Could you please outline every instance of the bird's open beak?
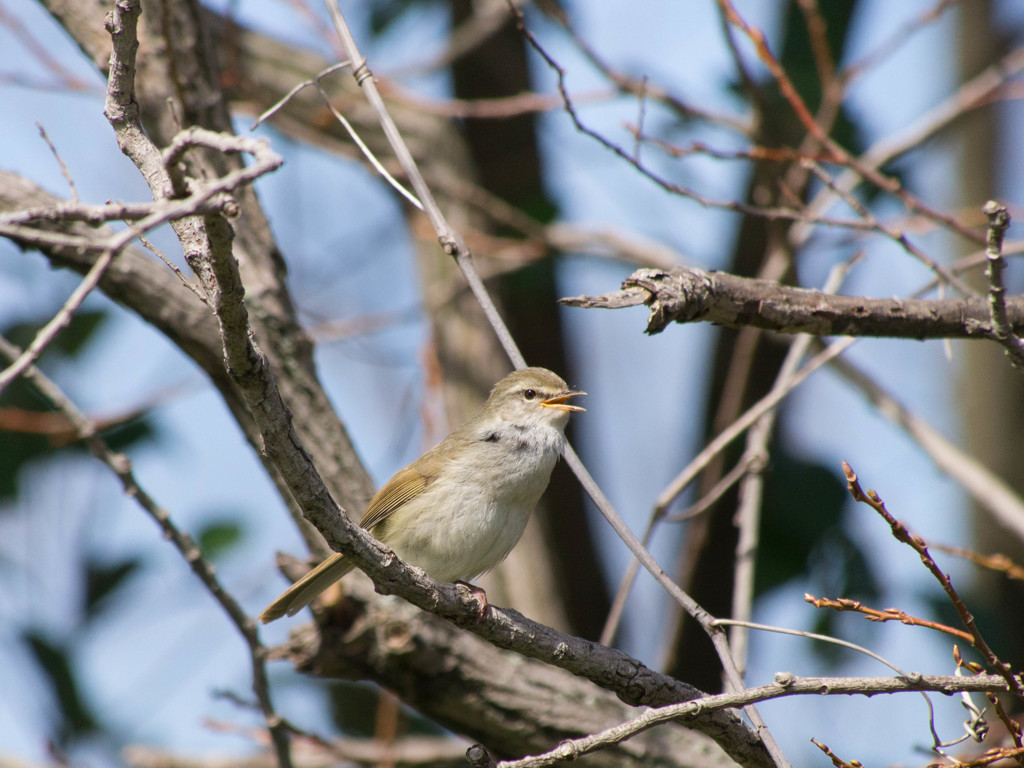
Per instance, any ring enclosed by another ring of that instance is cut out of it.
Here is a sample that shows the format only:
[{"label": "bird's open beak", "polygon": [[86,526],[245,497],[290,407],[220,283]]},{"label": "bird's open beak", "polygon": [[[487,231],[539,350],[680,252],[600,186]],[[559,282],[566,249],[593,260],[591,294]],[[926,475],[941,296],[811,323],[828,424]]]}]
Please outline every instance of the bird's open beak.
[{"label": "bird's open beak", "polygon": [[540,402],[541,406],[569,412],[584,412],[586,409],[580,406],[568,404],[566,401],[570,398],[587,394],[586,392],[578,391],[570,391]]}]

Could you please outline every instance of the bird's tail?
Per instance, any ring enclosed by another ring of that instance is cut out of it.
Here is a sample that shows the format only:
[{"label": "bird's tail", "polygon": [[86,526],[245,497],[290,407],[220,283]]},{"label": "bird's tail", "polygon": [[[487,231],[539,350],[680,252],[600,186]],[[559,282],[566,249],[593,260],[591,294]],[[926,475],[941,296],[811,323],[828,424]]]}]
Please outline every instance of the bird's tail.
[{"label": "bird's tail", "polygon": [[259,622],[268,623],[282,617],[286,614],[290,616],[294,615],[335,582],[342,578],[354,566],[339,553],[335,553],[297,581],[268,606],[259,616]]}]

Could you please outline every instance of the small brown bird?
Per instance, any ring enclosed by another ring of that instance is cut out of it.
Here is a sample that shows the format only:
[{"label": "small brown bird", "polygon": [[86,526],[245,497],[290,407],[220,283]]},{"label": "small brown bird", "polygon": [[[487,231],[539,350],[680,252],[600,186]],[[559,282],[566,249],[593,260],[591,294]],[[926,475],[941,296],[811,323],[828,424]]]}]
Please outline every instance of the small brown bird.
[{"label": "small brown bird", "polygon": [[[569,389],[565,381],[549,370],[534,367],[513,372],[497,383],[478,412],[434,448],[396,474],[374,496],[364,513],[360,524],[405,561],[421,568],[436,581],[468,581],[500,564],[519,540],[535,506],[548,484],[550,475],[564,444],[563,431],[571,412],[586,410],[566,401],[586,393]],[[300,579],[265,609],[258,619],[264,623],[298,612],[354,566],[337,552]],[[472,587],[481,599],[481,613],[486,609],[486,596],[477,587]]]}]

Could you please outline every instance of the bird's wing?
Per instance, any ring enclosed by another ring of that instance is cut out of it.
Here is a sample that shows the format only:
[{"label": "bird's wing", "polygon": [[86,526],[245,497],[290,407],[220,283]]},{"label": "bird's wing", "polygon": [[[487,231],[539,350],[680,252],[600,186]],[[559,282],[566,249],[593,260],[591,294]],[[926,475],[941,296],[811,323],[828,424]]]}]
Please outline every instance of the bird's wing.
[{"label": "bird's wing", "polygon": [[371,500],[362,517],[361,526],[370,531],[378,524],[385,520],[404,504],[421,493],[437,475],[432,472],[424,473],[410,466],[399,471],[377,493]]}]

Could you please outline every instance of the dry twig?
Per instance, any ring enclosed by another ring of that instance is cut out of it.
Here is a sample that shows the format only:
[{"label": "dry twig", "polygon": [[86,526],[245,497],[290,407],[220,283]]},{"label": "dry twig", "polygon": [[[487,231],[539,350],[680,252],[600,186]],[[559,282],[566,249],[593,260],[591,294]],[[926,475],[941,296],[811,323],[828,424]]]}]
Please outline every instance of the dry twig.
[{"label": "dry twig", "polygon": [[842,612],[846,611],[861,613],[871,621],[879,622],[898,621],[905,625],[926,627],[958,638],[973,645],[975,640],[970,633],[933,621],[912,616],[899,609],[891,608],[880,610],[863,605],[860,601],[848,598],[818,598],[805,593],[804,600],[818,608],[829,608]]}]

